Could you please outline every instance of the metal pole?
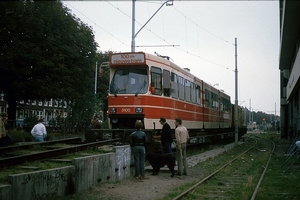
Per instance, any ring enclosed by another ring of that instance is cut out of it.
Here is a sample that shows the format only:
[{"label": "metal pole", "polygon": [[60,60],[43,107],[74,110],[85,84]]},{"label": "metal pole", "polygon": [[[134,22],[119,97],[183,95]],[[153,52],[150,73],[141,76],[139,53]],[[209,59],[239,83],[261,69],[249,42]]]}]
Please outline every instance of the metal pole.
[{"label": "metal pole", "polygon": [[157,13],[166,3],[168,7],[169,6],[174,5],[172,4],[168,4],[168,2],[173,2],[173,0],[169,0],[165,1],[153,15],[148,20],[139,30],[139,32],[138,30],[136,34],[135,31],[135,1],[137,0],[132,0],[132,37],[131,48],[131,52],[135,52],[135,38],[138,34],[148,23]]},{"label": "metal pole", "polygon": [[135,1],[137,0],[132,0],[132,37],[131,48],[131,52],[135,52]]},{"label": "metal pole", "polygon": [[247,108],[245,106],[245,115],[244,126],[247,127],[247,119],[246,121],[247,113]]},{"label": "metal pole", "polygon": [[249,99],[249,126],[251,122],[251,99]]},{"label": "metal pole", "polygon": [[95,80],[94,93],[96,96],[97,88],[97,70],[98,72],[97,66],[97,62],[96,60],[95,73]]},{"label": "metal pole", "polygon": [[237,38],[235,38],[235,145],[238,145],[238,78],[237,61]]}]

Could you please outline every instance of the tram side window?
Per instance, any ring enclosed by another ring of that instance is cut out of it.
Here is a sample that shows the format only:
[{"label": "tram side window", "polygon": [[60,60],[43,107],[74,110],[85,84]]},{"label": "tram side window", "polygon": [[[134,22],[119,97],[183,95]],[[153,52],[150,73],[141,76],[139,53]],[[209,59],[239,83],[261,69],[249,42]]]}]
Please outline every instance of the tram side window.
[{"label": "tram side window", "polygon": [[225,111],[229,111],[230,109],[230,105],[231,105],[230,101],[224,98],[222,98],[222,102],[223,106],[222,105],[223,109],[221,110]]},{"label": "tram side window", "polygon": [[163,70],[163,90],[164,96],[168,96],[169,98],[170,94],[170,72],[167,70]]},{"label": "tram side window", "polygon": [[178,84],[178,79],[177,74],[176,74],[172,72],[171,75],[171,85],[172,97],[174,98],[178,98],[178,86],[177,82]]},{"label": "tram side window", "polygon": [[220,103],[220,110],[223,111],[224,111],[225,107],[225,100],[222,96],[221,98]]},{"label": "tram side window", "polygon": [[162,72],[160,68],[154,67],[152,65],[151,70],[151,86],[154,87],[155,91],[154,95],[161,95],[162,93]]},{"label": "tram side window", "polygon": [[190,102],[191,98],[191,82],[189,80],[185,80],[185,100],[188,102]]},{"label": "tram side window", "polygon": [[201,95],[201,90],[199,89],[201,89],[199,85],[196,85],[195,93],[196,99],[196,103],[200,105],[201,103],[201,98],[200,93]]},{"label": "tram side window", "polygon": [[205,99],[206,107],[212,107],[211,95],[211,91],[210,91],[206,89],[205,90]]},{"label": "tram side window", "polygon": [[212,101],[212,108],[218,109],[218,105],[219,107],[218,102],[218,95],[212,92],[211,91]]},{"label": "tram side window", "polygon": [[197,86],[195,84],[191,82],[191,101],[192,103],[196,103],[196,90],[195,86]]},{"label": "tram side window", "polygon": [[178,76],[178,85],[179,89],[178,87],[179,91],[179,98],[180,100],[184,100],[185,93],[184,90],[185,89],[184,86],[184,79],[180,76]]}]

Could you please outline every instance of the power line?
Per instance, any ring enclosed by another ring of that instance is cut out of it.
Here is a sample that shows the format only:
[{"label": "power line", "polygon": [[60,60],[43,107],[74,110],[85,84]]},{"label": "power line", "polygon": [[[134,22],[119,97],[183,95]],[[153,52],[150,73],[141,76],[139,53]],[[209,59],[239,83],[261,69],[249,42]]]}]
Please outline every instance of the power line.
[{"label": "power line", "polygon": [[189,18],[181,12],[175,7],[173,6],[174,9],[186,19],[196,26],[197,27],[208,33],[217,38],[221,40],[226,43],[230,43],[228,41],[216,35],[202,27]]},{"label": "power line", "polygon": [[96,26],[100,28],[114,38],[123,44],[123,45],[128,46],[127,44],[119,39],[111,33],[99,25],[91,19],[77,9],[70,5],[69,3],[65,2],[67,4],[75,10],[81,14],[89,20]]},{"label": "power line", "polygon": [[[200,56],[190,52],[188,50],[184,50],[175,46],[179,46],[178,45],[174,45],[167,41],[163,38],[157,34],[155,33],[150,29],[146,27],[143,27],[147,30],[162,41],[168,45],[180,51],[195,57],[199,59],[203,60],[212,64],[223,68],[228,70],[230,68],[214,62],[210,60],[204,58]],[[74,9],[85,17],[89,20],[94,24],[99,27],[114,38],[120,42],[124,45],[129,47],[129,45],[126,45],[126,43],[122,41],[105,29],[99,25],[91,19],[77,9],[72,6],[68,3],[67,3],[70,7],[74,8]],[[195,26],[207,32],[217,38],[227,43],[229,43],[229,42],[214,34],[200,26],[196,23],[194,22],[177,9],[175,7],[174,9],[189,21],[193,23]],[[132,20],[132,17],[126,13],[118,7],[114,5],[108,1],[105,1],[119,12],[123,14],[127,17]],[[142,26],[142,23],[136,21],[136,23]],[[138,1],[143,3],[147,2],[150,3],[147,1]],[[142,47],[141,44],[140,46],[136,46],[138,47]],[[171,6],[174,7],[174,6],[175,5]],[[145,45],[144,45],[142,46],[147,46]]]}]

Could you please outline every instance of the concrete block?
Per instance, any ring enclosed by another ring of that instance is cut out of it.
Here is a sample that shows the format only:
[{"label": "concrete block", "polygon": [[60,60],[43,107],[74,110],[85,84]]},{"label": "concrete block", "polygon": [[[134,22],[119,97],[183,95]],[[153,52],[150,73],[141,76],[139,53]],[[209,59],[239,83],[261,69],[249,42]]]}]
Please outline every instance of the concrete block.
[{"label": "concrete block", "polygon": [[12,200],[12,185],[5,184],[7,185],[0,185],[0,199],[3,200],[1,199],[5,200],[3,199],[8,200]]},{"label": "concrete block", "polygon": [[69,166],[65,167],[38,171],[19,174],[11,175],[9,177],[9,181],[12,186],[12,200],[37,199],[50,199],[56,196],[65,196],[70,194],[74,194],[74,173],[75,169],[74,166]]},{"label": "concrete block", "polygon": [[116,175],[116,181],[119,181],[124,180],[129,177],[130,177],[131,172],[130,168],[131,160],[131,149],[129,145],[125,145],[123,146],[116,146],[114,147],[116,166],[116,171],[115,169]]},{"label": "concrete block", "polygon": [[114,160],[115,154],[113,153],[106,153],[108,154],[103,154],[91,156],[88,156],[80,158],[74,158],[72,162],[73,165],[75,165],[75,173],[76,193],[78,193],[82,192],[91,187],[95,186],[100,183],[107,182],[114,182],[115,180],[114,175],[115,177],[114,168],[115,164]]}]

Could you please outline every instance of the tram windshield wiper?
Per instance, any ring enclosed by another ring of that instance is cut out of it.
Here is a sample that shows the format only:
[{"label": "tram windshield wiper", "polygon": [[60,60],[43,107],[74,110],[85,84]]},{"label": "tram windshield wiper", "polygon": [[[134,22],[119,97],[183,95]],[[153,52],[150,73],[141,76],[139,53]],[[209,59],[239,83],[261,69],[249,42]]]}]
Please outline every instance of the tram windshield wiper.
[{"label": "tram windshield wiper", "polygon": [[145,86],[147,83],[145,80],[143,83],[139,88],[135,94],[136,97]]}]

